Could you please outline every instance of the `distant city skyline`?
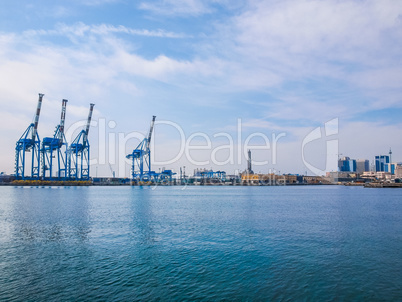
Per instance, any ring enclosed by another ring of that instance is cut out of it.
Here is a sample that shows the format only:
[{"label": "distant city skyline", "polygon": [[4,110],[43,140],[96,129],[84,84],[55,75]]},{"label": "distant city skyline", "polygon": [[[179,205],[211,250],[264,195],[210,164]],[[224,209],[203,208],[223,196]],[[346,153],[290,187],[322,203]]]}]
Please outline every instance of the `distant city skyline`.
[{"label": "distant city skyline", "polygon": [[[340,153],[355,159],[368,159],[371,165],[377,155],[386,155],[392,147],[392,162],[402,162],[402,5],[397,1],[337,1],[287,0],[281,1],[165,0],[126,2],[118,0],[48,1],[5,1],[0,5],[0,128],[2,140],[0,147],[0,171],[14,173],[15,144],[34,116],[38,92],[44,95],[38,131],[41,138],[52,135],[60,117],[61,99],[68,99],[66,118],[66,132],[72,136],[82,129],[90,103],[96,103],[89,136],[92,160],[91,175],[111,176],[110,167],[121,177],[129,175],[130,166],[125,157],[137,145],[141,135],[146,135],[153,115],[157,116],[153,141],[154,169],[170,168],[176,172],[185,165],[190,172],[197,168],[211,168],[231,173],[247,170],[247,148],[253,152],[253,172],[309,173],[336,168]],[[336,119],[336,132],[326,128],[327,124]],[[334,161],[336,165],[327,165],[328,160]]]}]

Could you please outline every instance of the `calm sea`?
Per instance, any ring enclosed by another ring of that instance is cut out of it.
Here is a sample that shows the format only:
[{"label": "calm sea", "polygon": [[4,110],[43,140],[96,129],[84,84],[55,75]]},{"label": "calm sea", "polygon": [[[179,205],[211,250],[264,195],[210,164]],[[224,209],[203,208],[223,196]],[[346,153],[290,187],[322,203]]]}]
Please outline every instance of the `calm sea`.
[{"label": "calm sea", "polygon": [[222,300],[233,301],[327,301],[352,300],[357,301],[402,300],[402,189],[367,189],[359,187],[327,186],[281,186],[277,187],[131,187],[0,187],[0,301],[7,301],[153,301],[199,300],[210,301]]}]

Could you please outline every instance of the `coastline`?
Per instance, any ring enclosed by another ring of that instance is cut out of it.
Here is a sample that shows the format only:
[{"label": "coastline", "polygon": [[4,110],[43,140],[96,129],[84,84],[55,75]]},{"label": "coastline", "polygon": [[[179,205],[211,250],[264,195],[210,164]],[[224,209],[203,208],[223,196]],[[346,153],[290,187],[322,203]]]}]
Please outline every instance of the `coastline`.
[{"label": "coastline", "polygon": [[95,186],[99,187],[108,186],[214,186],[252,186],[256,187],[265,186],[314,186],[331,185],[348,186],[370,188],[402,188],[402,183],[376,182],[365,183],[357,182],[336,182],[300,183],[272,182],[262,182],[258,183],[245,181],[241,182],[224,182],[220,181],[200,183],[201,182],[182,182],[178,181],[166,182],[161,182],[157,183],[153,182],[147,182],[117,181],[95,182],[93,180],[85,181],[81,181],[65,180],[61,181],[53,180],[14,180],[10,182],[0,182],[0,186],[32,187],[39,187],[82,186]]}]

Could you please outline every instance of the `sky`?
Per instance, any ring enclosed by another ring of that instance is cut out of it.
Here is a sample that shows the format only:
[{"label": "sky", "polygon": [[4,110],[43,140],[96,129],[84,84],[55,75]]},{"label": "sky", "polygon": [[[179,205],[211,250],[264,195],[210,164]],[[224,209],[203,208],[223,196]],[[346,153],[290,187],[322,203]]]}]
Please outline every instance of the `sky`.
[{"label": "sky", "polygon": [[321,174],[334,169],[334,160],[342,156],[373,161],[374,155],[387,154],[392,147],[392,161],[402,161],[402,1],[336,0],[163,0],[137,1],[119,0],[15,1],[1,0],[0,5],[0,121],[0,171],[14,173],[15,143],[33,120],[39,93],[44,95],[38,131],[41,138],[51,136],[60,119],[61,99],[68,99],[66,118],[66,138],[70,143],[82,128],[88,114],[89,103],[96,103],[89,136],[91,147],[91,176],[111,176],[112,171],[122,178],[130,175],[130,164],[125,158],[148,132],[152,115],[157,117],[152,143],[153,170],[172,169],[177,173],[184,165],[189,175],[197,168],[224,170],[231,175],[247,168],[246,151],[252,150],[254,172],[266,173],[272,171],[282,173]]}]

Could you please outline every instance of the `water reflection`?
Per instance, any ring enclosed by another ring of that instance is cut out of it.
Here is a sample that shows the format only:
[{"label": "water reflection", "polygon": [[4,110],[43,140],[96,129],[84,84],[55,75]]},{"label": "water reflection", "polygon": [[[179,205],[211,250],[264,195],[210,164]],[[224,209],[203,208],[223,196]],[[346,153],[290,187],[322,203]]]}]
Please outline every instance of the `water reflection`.
[{"label": "water reflection", "polygon": [[10,214],[12,211],[12,203],[13,205],[11,190],[13,189],[9,187],[1,187],[0,211],[0,243],[4,243],[10,240],[10,237],[12,233],[13,225],[11,221]]},{"label": "water reflection", "polygon": [[149,187],[132,187],[132,191],[130,203],[131,219],[131,227],[132,235],[140,244],[147,245],[151,245],[156,242],[156,238],[155,234],[152,204],[150,198],[151,191]]},{"label": "water reflection", "polygon": [[12,190],[12,210],[10,214],[10,219],[13,225],[13,239],[33,241],[52,241],[75,240],[83,241],[88,240],[88,234],[91,232],[90,227],[87,192],[87,188],[67,187],[54,187],[50,188],[28,187],[14,187]]}]

